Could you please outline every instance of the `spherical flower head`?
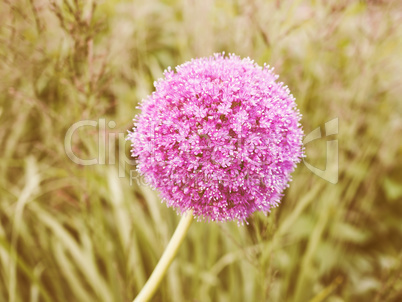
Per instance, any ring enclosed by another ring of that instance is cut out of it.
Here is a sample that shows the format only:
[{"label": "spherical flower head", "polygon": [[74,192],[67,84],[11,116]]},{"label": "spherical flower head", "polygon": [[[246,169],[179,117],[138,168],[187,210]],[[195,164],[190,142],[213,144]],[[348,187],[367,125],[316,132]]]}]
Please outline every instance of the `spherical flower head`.
[{"label": "spherical flower head", "polygon": [[277,77],[268,66],[261,67],[248,58],[242,59],[234,55],[215,54],[214,56],[192,60],[177,67],[175,72],[168,68],[164,73],[164,78],[155,82],[156,91],[142,101],[139,108],[143,111],[135,120],[133,131],[129,133],[128,139],[132,141],[132,156],[137,158],[138,162],[137,168],[150,184],[159,190],[164,201],[181,212],[192,209],[194,215],[200,219],[219,221],[236,220],[242,224],[255,211],[268,212],[279,203],[282,193],[291,179],[291,174],[303,156],[302,139],[303,133],[300,123],[301,115],[296,107],[295,100],[287,87],[277,81]]}]

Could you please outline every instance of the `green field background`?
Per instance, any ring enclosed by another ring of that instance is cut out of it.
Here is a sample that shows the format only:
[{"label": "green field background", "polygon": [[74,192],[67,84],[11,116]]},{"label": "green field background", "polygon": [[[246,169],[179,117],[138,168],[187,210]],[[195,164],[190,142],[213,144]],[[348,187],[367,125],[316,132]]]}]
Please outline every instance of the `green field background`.
[{"label": "green field background", "polygon": [[[129,162],[129,143],[124,141],[141,100],[153,91],[153,82],[162,76],[163,70],[191,59],[223,51],[254,59],[258,63],[271,65],[291,90],[303,115],[302,124],[306,134],[321,126],[323,137],[306,145],[307,161],[316,168],[326,169],[326,141],[337,140],[339,149],[338,182],[334,184],[322,179],[300,163],[280,205],[267,216],[258,212],[248,219],[248,225],[238,226],[236,222],[222,223],[194,222],[153,301],[223,302],[274,301],[283,302],[402,301],[402,1],[342,1],[182,0],[124,0],[94,1],[2,0],[0,8],[0,302],[92,302],[131,302],[151,273],[180,219],[176,212],[162,204],[157,192],[144,185],[133,173],[136,167]],[[70,160],[65,148],[66,133],[74,123],[87,120],[95,122],[75,131],[69,144],[74,155],[84,160],[95,159],[96,165],[83,165]],[[325,123],[337,118],[339,133],[325,138]]]}]

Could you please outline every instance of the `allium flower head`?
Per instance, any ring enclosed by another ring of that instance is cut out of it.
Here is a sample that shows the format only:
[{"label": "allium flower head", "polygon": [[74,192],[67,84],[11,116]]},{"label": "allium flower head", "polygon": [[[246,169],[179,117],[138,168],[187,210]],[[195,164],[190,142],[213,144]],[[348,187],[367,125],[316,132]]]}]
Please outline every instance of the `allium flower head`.
[{"label": "allium flower head", "polygon": [[164,78],[155,82],[156,91],[141,102],[142,113],[136,117],[134,127],[128,138],[132,143],[132,155],[138,159],[137,169],[153,187],[158,188],[165,203],[181,212],[191,209],[196,217],[214,221],[236,220],[243,223],[254,211],[268,212],[279,203],[282,193],[291,179],[290,175],[303,155],[302,142],[303,132],[299,122],[301,118],[293,97],[287,87],[276,81],[278,78],[268,66],[261,67],[248,58],[242,59],[234,55],[215,54],[214,56],[192,60],[177,67],[175,72],[169,68],[164,73]]}]

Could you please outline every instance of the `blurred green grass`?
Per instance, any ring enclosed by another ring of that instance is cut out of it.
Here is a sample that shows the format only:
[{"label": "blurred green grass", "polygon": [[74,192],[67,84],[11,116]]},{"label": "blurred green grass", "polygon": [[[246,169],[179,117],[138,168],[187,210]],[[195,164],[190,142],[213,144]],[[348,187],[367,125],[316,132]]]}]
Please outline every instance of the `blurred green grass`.
[{"label": "blurred green grass", "polygon": [[[303,115],[302,123],[306,134],[336,117],[339,121],[339,182],[335,185],[317,177],[301,163],[281,205],[266,217],[260,213],[254,215],[247,226],[238,227],[236,223],[194,223],[154,301],[329,301],[402,301],[402,159],[401,154],[402,114],[402,4],[398,1],[244,1],[190,1],[184,0],[146,1],[83,1],[9,0],[0,2],[0,222],[0,301],[106,301],[131,301],[150,275],[179,220],[175,212],[161,203],[155,191],[129,180],[129,172],[135,167],[110,160],[129,154],[129,148],[118,136],[131,127],[137,103],[153,90],[153,83],[167,66],[174,66],[192,58],[223,51],[251,57],[257,62],[270,64],[290,88]],[[67,157],[64,147],[64,138],[69,127],[78,121],[90,119],[98,122],[102,118],[116,123],[115,127],[106,127],[105,134],[110,141],[106,150],[100,150],[97,127],[86,127],[74,133],[72,147],[76,155],[84,159],[97,158],[100,151],[105,153],[107,165],[78,166]],[[306,145],[307,161],[323,170],[325,165],[325,139]],[[126,177],[118,178],[122,168]]]}]

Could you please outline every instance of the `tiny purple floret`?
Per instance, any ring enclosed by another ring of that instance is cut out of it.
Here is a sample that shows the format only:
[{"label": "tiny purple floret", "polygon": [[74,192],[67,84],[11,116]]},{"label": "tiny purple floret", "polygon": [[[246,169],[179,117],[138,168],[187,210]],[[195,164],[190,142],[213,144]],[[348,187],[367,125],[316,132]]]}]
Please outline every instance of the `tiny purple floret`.
[{"label": "tiny purple floret", "polygon": [[158,189],[167,205],[175,208],[182,213],[192,208],[194,216],[211,221],[221,221],[236,220],[242,224],[255,211],[268,212],[279,203],[283,192],[291,178],[291,174],[303,156],[302,138],[303,132],[300,123],[301,115],[296,107],[295,100],[287,87],[277,81],[278,77],[269,66],[261,67],[249,58],[242,59],[234,55],[216,54],[210,57],[191,60],[177,67],[175,72],[169,68],[164,73],[164,78],[155,82],[156,91],[142,101],[139,108],[143,111],[135,120],[133,131],[129,133],[128,139],[132,141],[132,156],[138,159],[137,169],[153,187]]}]

